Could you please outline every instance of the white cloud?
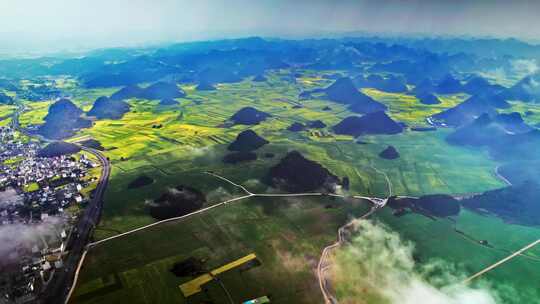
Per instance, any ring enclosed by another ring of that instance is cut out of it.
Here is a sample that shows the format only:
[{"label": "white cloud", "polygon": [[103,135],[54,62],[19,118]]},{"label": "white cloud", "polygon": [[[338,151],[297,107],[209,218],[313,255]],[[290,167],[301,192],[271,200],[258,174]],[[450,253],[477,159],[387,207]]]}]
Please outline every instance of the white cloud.
[{"label": "white cloud", "polygon": [[28,251],[36,244],[39,248],[43,248],[45,243],[50,244],[52,240],[58,240],[61,230],[65,223],[64,218],[50,216],[42,222],[35,224],[24,224],[20,223],[12,224],[0,225],[0,257],[2,257],[0,264],[8,264],[19,260],[19,250]]},{"label": "white cloud", "polygon": [[490,289],[476,289],[460,284],[463,279],[452,265],[441,262],[428,264],[424,266],[416,265],[413,256],[414,247],[412,243],[403,241],[397,233],[391,231],[381,224],[376,224],[366,220],[355,220],[354,225],[356,233],[350,244],[340,247],[334,256],[329,273],[330,280],[339,297],[340,302],[347,303],[377,303],[400,304],[495,304],[497,297]]}]

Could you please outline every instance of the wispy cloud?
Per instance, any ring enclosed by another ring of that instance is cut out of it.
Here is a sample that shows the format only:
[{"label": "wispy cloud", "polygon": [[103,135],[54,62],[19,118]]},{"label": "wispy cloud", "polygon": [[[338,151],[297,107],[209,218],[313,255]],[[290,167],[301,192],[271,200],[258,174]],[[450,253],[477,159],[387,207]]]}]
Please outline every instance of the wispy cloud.
[{"label": "wispy cloud", "polygon": [[350,244],[340,247],[333,257],[333,266],[329,272],[330,279],[341,303],[366,303],[411,304],[423,303],[436,304],[496,304],[498,298],[494,292],[487,288],[472,288],[459,283],[463,278],[458,270],[450,264],[441,261],[428,263],[421,266],[416,264],[413,258],[414,247],[412,243],[402,240],[398,234],[381,224],[376,224],[367,220],[355,220],[355,235]]},{"label": "wispy cloud", "polygon": [[50,216],[42,222],[34,224],[24,224],[20,223],[12,224],[0,225],[0,255],[2,258],[0,265],[8,265],[11,263],[20,261],[19,250],[25,252],[29,252],[33,246],[37,245],[41,250],[47,243],[47,247],[54,240],[59,240],[61,229],[65,225],[65,221],[63,218]]}]

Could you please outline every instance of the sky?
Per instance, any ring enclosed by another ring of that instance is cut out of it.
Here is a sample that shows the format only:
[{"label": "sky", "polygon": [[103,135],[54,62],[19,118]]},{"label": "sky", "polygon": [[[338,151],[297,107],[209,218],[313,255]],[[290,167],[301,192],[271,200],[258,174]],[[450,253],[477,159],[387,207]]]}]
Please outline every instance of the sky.
[{"label": "sky", "polygon": [[537,16],[540,9],[540,1],[533,0],[293,0],[83,0],[0,0],[0,51],[12,50],[27,51],[70,50],[116,46],[128,46],[177,41],[185,41],[252,36],[279,37],[289,38],[319,36],[349,32],[388,33],[396,34],[409,33],[435,35],[463,35],[511,37],[540,40],[540,20]]}]

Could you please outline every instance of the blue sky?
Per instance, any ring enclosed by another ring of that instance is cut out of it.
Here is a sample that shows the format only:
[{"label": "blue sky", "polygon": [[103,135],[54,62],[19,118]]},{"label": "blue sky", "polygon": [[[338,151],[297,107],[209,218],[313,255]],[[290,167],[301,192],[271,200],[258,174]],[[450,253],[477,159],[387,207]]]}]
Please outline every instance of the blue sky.
[{"label": "blue sky", "polygon": [[1,0],[0,5],[0,49],[70,49],[141,44],[168,41],[180,41],[253,35],[284,37],[297,37],[349,31],[467,35],[486,35],[540,39],[540,21],[537,17],[540,7],[540,1],[514,0],[430,0],[257,0],[38,0]]}]

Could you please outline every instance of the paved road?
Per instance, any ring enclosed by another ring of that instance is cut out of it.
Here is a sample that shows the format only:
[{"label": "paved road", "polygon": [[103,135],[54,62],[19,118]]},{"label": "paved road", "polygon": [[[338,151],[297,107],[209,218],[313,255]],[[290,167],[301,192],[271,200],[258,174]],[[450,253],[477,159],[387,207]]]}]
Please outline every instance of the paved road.
[{"label": "paved road", "polygon": [[99,221],[103,205],[103,198],[109,179],[111,169],[109,161],[98,151],[84,147],[80,147],[85,151],[91,153],[96,156],[102,165],[101,175],[96,188],[93,198],[85,209],[83,215],[79,220],[76,229],[77,233],[68,246],[69,250],[69,254],[64,262],[64,270],[54,277],[52,282],[45,291],[45,299],[44,303],[60,303],[67,301],[68,297],[71,292],[76,281],[76,277],[86,254],[86,247],[90,236],[95,226]]},{"label": "paved road", "polygon": [[243,196],[230,199],[217,204],[212,205],[208,207],[200,209],[191,213],[181,216],[175,217],[160,221],[144,226],[122,233],[113,236],[94,242],[88,244],[88,248],[90,248],[100,244],[106,242],[137,232],[148,229],[155,226],[163,224],[169,222],[181,220],[202,213],[229,203],[245,199],[250,197],[257,196],[254,194],[249,194]]},{"label": "paved road", "polygon": [[[176,221],[188,218],[198,214],[201,214],[215,208],[234,202],[253,197],[295,197],[318,196],[331,196],[343,198],[347,198],[349,196],[316,192],[310,193],[271,194],[263,194],[253,193],[243,186],[212,172],[204,172],[231,184],[243,190],[247,194],[242,196],[233,198],[193,212],[185,215],[160,221],[141,227],[116,235],[95,242],[89,243],[84,251],[75,271],[74,279],[65,301],[67,303],[75,287],[79,273],[81,267],[88,251],[100,244],[111,241],[115,239],[123,237],[133,233],[145,230],[155,226],[169,222]],[[353,198],[371,200],[374,207],[363,217],[367,217],[377,209],[382,207],[386,204],[386,199],[375,198],[360,196],[352,196]],[[347,227],[350,223],[342,227],[341,227],[338,233],[339,243],[343,242],[343,236]],[[334,244],[334,246],[338,246],[340,244]]]},{"label": "paved road", "polygon": [[490,271],[496,268],[514,258],[520,255],[524,252],[530,249],[539,244],[540,244],[540,239],[538,239],[510,255],[499,261],[489,266],[477,273],[469,277],[462,282],[462,283],[466,284],[477,278]]},{"label": "paved road", "polygon": [[[323,249],[317,268],[317,273],[320,289],[326,304],[337,304],[338,302],[336,298],[332,294],[329,289],[327,280],[325,276],[325,271],[330,267],[330,263],[327,260],[331,251],[343,244],[346,240],[346,233],[354,223],[351,221],[338,229],[338,234],[337,241]],[[389,196],[392,196],[392,185],[388,176],[385,172],[381,171],[371,164],[370,166],[373,170],[382,175],[383,175],[386,181],[388,190],[388,197],[383,199],[383,198],[360,196],[356,195],[351,197],[358,199],[362,199],[371,201],[373,205],[371,209],[365,214],[358,219],[366,219],[378,209],[382,208],[387,204]],[[345,197],[337,194],[330,194],[331,196],[340,197]]]},{"label": "paved road", "polygon": [[[337,299],[333,296],[328,287],[328,282],[325,276],[325,271],[329,268],[330,264],[327,260],[331,251],[340,246],[346,241],[346,233],[352,226],[354,222],[350,222],[343,226],[338,229],[338,236],[336,242],[324,248],[321,255],[317,268],[317,273],[319,284],[325,303],[329,303],[334,304],[338,303]],[[371,209],[365,214],[358,219],[366,219],[378,209],[384,207],[384,205],[376,204],[374,203]]]},{"label": "paved road", "polygon": [[[193,216],[230,203],[252,197],[296,197],[319,196],[330,196],[342,198],[347,198],[348,196],[336,194],[319,192],[299,193],[278,193],[274,194],[256,193],[252,193],[243,186],[236,183],[226,178],[211,172],[205,172],[205,173],[225,181],[243,190],[247,194],[242,196],[233,198],[198,210],[188,214],[163,220],[112,236],[95,242],[89,243],[88,246],[90,248],[102,243],[147,229],[159,225],[169,222],[185,219]],[[353,198],[369,200],[376,206],[384,206],[386,199],[375,198],[362,196],[350,196]]]},{"label": "paved road", "polygon": [[[109,161],[100,151],[82,146],[80,146],[81,149],[94,155],[101,164],[101,174],[92,198],[85,209],[83,214],[79,219],[76,225],[67,245],[68,254],[64,261],[64,267],[60,270],[56,271],[50,282],[42,292],[38,298],[38,303],[63,303],[70,291],[80,260],[84,258],[86,245],[95,226],[99,221],[103,204],[103,197],[109,180],[111,169]],[[36,137],[45,142],[54,142],[54,140],[47,139],[28,132],[19,126],[19,114],[26,109],[21,105],[18,110],[14,113],[11,126],[27,136]]]}]

